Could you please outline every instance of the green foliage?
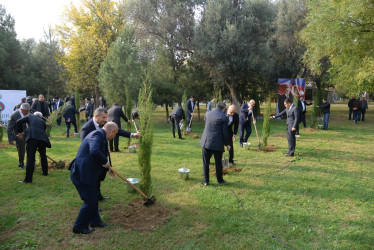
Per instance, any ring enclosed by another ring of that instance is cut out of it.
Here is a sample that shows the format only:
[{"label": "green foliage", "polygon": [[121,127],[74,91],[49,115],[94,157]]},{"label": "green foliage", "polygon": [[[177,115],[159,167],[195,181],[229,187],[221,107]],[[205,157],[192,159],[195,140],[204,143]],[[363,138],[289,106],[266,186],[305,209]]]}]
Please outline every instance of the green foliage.
[{"label": "green foliage", "polygon": [[266,148],[268,144],[268,140],[270,133],[270,122],[269,118],[271,114],[271,97],[270,94],[266,100],[266,103],[264,113],[264,117],[262,129],[262,135],[261,150],[266,151]]},{"label": "green foliage", "polygon": [[187,126],[187,95],[186,91],[184,91],[181,102],[182,108],[184,110],[186,119],[184,119],[183,124],[182,131],[180,131],[184,134],[185,130],[186,132]]},{"label": "green foliage", "polygon": [[313,104],[312,117],[311,128],[316,128],[317,122],[317,117],[320,111],[320,109],[318,107],[319,103],[319,99],[318,95],[315,95],[313,98]]},{"label": "green foliage", "polygon": [[[125,113],[130,122],[131,123],[127,123],[127,131],[131,131],[131,126],[132,115],[131,117],[132,109],[132,102],[131,95],[129,91],[128,87],[125,87],[125,92],[126,102]],[[128,147],[129,146],[131,142],[131,138],[128,138],[127,143]]]},{"label": "green foliage", "polygon": [[125,104],[126,102],[126,96],[125,89],[127,88],[131,95],[135,97],[141,83],[140,75],[140,63],[138,59],[138,49],[137,47],[133,29],[128,27],[124,27],[115,42],[111,46],[100,68],[99,76],[100,88],[105,97],[112,103]]},{"label": "green foliage", "polygon": [[374,90],[374,48],[372,45],[374,42],[373,30],[374,10],[374,3],[371,1],[359,1],[343,0],[339,1],[319,0],[319,1],[307,1],[308,12],[306,18],[306,26],[300,33],[302,41],[306,44],[307,50],[304,56],[304,61],[312,71],[318,74],[322,72],[323,62],[322,58],[327,58],[331,66],[330,72],[331,76],[330,82],[335,85],[346,89],[353,94],[363,90]]},{"label": "green foliage", "polygon": [[216,93],[214,95],[217,101],[217,103],[222,103],[223,101],[221,90],[219,87],[216,87],[214,92]]},{"label": "green foliage", "polygon": [[141,189],[144,193],[148,195],[150,193],[152,185],[151,174],[151,161],[153,142],[153,121],[152,117],[154,106],[153,107],[152,92],[153,92],[152,87],[148,80],[148,76],[146,76],[142,86],[139,91],[138,103],[139,105],[138,109],[139,115],[139,130],[141,131],[142,135],[139,141],[139,149],[138,158],[140,173],[140,185]]}]

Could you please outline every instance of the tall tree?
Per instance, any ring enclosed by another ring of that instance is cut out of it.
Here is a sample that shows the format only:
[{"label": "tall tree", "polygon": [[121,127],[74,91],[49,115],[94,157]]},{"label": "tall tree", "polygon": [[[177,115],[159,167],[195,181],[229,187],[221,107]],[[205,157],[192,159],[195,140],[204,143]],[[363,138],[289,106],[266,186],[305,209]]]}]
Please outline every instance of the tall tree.
[{"label": "tall tree", "polygon": [[61,62],[67,70],[67,77],[69,80],[69,89],[74,90],[76,86],[81,92],[87,93],[94,93],[96,107],[98,104],[100,93],[98,77],[100,65],[106,57],[107,51],[111,44],[117,37],[118,33],[122,28],[124,20],[122,13],[121,6],[114,1],[110,0],[82,0],[82,5],[78,8],[73,5],[67,8],[64,14],[65,24],[56,27],[57,33],[60,37],[61,46],[65,49],[65,56],[61,58]]},{"label": "tall tree", "polygon": [[140,70],[141,65],[138,56],[138,50],[134,34],[134,30],[128,27],[124,27],[116,40],[111,46],[105,59],[101,65],[99,76],[100,87],[105,97],[112,103],[117,103],[124,105],[126,101],[125,89],[128,88],[130,95],[135,97],[138,92],[141,83]]},{"label": "tall tree", "polygon": [[306,26],[301,32],[301,37],[307,48],[307,50],[304,56],[305,61],[314,73],[320,73],[323,69],[324,58],[328,59],[331,65],[330,71],[331,75],[330,81],[335,85],[350,90],[353,94],[363,90],[374,90],[374,48],[372,45],[374,42],[374,1],[357,1],[343,0],[339,1],[321,0],[317,1],[308,1],[308,11],[306,19]]},{"label": "tall tree", "polygon": [[242,83],[248,86],[250,82],[254,82],[258,76],[265,73],[267,65],[270,60],[270,55],[267,41],[272,33],[272,29],[271,24],[275,16],[273,5],[267,0],[248,1],[244,0],[233,1],[217,0],[208,0],[194,38],[195,55],[198,61],[207,68],[212,77],[219,78],[226,85],[230,92],[234,104],[239,106],[239,102],[237,92],[237,86]]}]

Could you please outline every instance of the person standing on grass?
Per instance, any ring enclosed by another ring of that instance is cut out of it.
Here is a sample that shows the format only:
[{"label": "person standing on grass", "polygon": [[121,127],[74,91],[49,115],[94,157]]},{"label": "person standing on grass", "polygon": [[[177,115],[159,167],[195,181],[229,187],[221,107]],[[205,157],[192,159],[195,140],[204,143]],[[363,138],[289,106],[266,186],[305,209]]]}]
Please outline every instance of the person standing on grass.
[{"label": "person standing on grass", "polygon": [[65,112],[63,116],[64,116],[66,125],[66,137],[69,138],[70,125],[72,124],[74,127],[74,135],[77,135],[78,131],[77,130],[76,118],[76,114],[80,114],[79,113],[71,103],[70,101],[69,101]]},{"label": "person standing on grass", "polygon": [[277,115],[269,117],[271,118],[269,119],[274,119],[281,116],[286,115],[287,117],[287,123],[286,127],[288,143],[288,151],[289,152],[285,153],[287,157],[293,157],[295,152],[296,144],[296,137],[295,137],[297,129],[299,125],[299,109],[297,106],[293,105],[292,100],[291,98],[286,98],[284,102],[284,104],[286,108],[282,112]]},{"label": "person standing on grass", "polygon": [[230,152],[231,148],[229,144],[228,121],[227,116],[224,114],[227,106],[223,103],[219,103],[216,108],[211,111],[206,113],[205,118],[205,126],[200,143],[200,145],[202,148],[203,172],[204,177],[203,184],[205,186],[209,185],[209,166],[212,155],[214,155],[215,162],[216,168],[216,175],[218,183],[221,184],[225,183],[222,172],[222,155],[224,151],[224,147],[225,145]]},{"label": "person standing on grass", "polygon": [[[121,128],[121,118],[127,123],[129,123],[129,120],[124,113],[121,107],[119,107],[117,103],[114,103],[110,109],[108,111],[108,121],[111,122],[115,122],[117,125],[120,130]],[[109,141],[110,151],[113,152],[120,152],[119,147],[119,135],[117,134],[114,138],[114,139]],[[114,148],[113,146],[114,143]]]},{"label": "person standing on grass", "polygon": [[208,102],[207,107],[207,112],[211,111],[212,109],[216,107],[217,98],[213,98],[212,100]]},{"label": "person standing on grass", "polygon": [[323,104],[318,106],[318,107],[322,109],[324,116],[324,122],[323,129],[326,130],[328,129],[328,126],[330,114],[330,104],[325,97],[323,100]]},{"label": "person standing on grass", "polygon": [[349,120],[351,120],[351,118],[353,111],[353,104],[356,100],[354,96],[352,96],[352,98],[348,101],[349,115]]},{"label": "person standing on grass", "polygon": [[230,145],[229,156],[229,164],[230,162],[231,166],[235,166],[234,159],[234,150],[233,143],[236,139],[236,135],[238,131],[239,121],[239,116],[236,111],[236,106],[234,105],[230,105],[227,112],[228,124],[229,144]]},{"label": "person standing on grass", "polygon": [[90,98],[88,97],[86,97],[85,100],[85,107],[80,108],[80,112],[84,110],[85,110],[86,121],[89,121],[93,116],[94,108],[94,104],[92,103]]},{"label": "person standing on grass", "polygon": [[[60,98],[61,97],[56,97],[55,103],[54,106],[54,110],[58,110],[61,106],[62,107],[64,103],[63,102]],[[58,117],[57,120],[57,126],[60,126],[61,124],[61,117]]]},{"label": "person standing on grass", "polygon": [[[118,126],[113,122],[107,122],[104,127],[93,131],[86,136],[81,145],[75,158],[70,165],[70,177],[72,182],[76,188],[83,202],[82,206],[73,227],[73,232],[77,234],[89,234],[93,232],[95,227],[105,227],[108,225],[101,220],[98,210],[97,184],[99,181],[100,176],[107,172],[111,165],[107,158],[109,156],[108,145],[108,141],[114,138],[118,132]],[[115,177],[115,174],[109,171],[111,177]]]},{"label": "person standing on grass", "polygon": [[185,114],[184,110],[180,107],[177,107],[171,112],[170,117],[169,116],[171,122],[172,128],[173,137],[175,138],[175,127],[177,127],[177,128],[179,139],[183,139],[182,136],[181,129],[179,124],[185,120]]},{"label": "person standing on grass", "polygon": [[257,119],[254,106],[255,106],[255,102],[252,98],[248,103],[243,103],[241,107],[239,118],[239,124],[240,142],[240,146],[243,147],[243,143],[248,141],[248,139],[250,136],[252,131],[251,127],[251,123],[252,113],[253,111],[253,116],[254,118],[252,122],[255,126]]},{"label": "person standing on grass", "polygon": [[362,97],[361,102],[361,111],[362,117],[361,121],[364,122],[365,118],[365,116],[366,110],[370,109],[368,108],[368,104],[365,98],[366,97]]},{"label": "person standing on grass", "polygon": [[[18,153],[18,157],[19,161],[18,166],[20,169],[24,169],[25,143],[24,139],[21,139],[16,136],[18,134],[16,124],[17,120],[18,120],[28,115],[28,114],[30,110],[30,105],[27,103],[23,103],[18,110],[14,111],[11,115],[9,120],[8,123],[7,131],[9,144],[13,145],[15,140]],[[26,132],[27,129],[26,124],[24,124],[22,130]]]},{"label": "person standing on grass", "polygon": [[48,105],[45,101],[45,98],[43,94],[40,94],[38,99],[34,101],[33,102],[31,108],[31,113],[37,112],[41,112],[43,117],[48,118],[50,114]]},{"label": "person standing on grass", "polygon": [[192,125],[191,120],[193,116],[194,112],[195,104],[195,100],[194,96],[191,96],[189,100],[188,100],[186,105],[187,109],[187,125],[190,129]]},{"label": "person standing on grass", "polygon": [[[304,128],[306,128],[306,106],[309,106],[313,104],[314,103],[308,102],[310,103],[306,103],[304,99],[304,96],[300,96],[299,98],[298,105],[300,112],[300,122],[298,123],[303,123]],[[296,135],[299,135],[299,128],[296,133]]]},{"label": "person standing on grass", "polygon": [[[46,127],[46,124],[42,117],[43,117],[42,112],[35,112],[34,114],[30,114],[18,120],[16,124],[18,134],[17,137],[22,140],[24,137],[27,144],[26,149],[27,154],[26,175],[24,181],[19,181],[26,183],[31,183],[32,181],[35,164],[35,156],[37,149],[40,155],[41,161],[42,171],[44,176],[48,176],[48,164],[46,154],[46,148],[51,148],[51,144],[45,131]],[[27,124],[28,128],[25,134],[24,125]]]},{"label": "person standing on grass", "polygon": [[[95,130],[98,130],[103,127],[107,120],[108,114],[106,108],[100,107],[95,110],[93,119],[90,120],[84,124],[80,133],[81,142],[82,141],[83,141],[86,136],[91,132]],[[110,195],[105,197],[101,194],[100,186],[101,188],[101,181],[105,181],[104,180],[106,176],[106,172],[104,172],[100,177],[96,186],[97,186],[97,193],[99,201],[106,199],[110,199]],[[119,135],[127,138],[132,137],[137,138],[141,135],[140,132],[134,133],[132,133],[122,129],[119,129],[118,132]]]},{"label": "person standing on grass", "polygon": [[361,110],[362,104],[360,100],[356,99],[355,100],[352,104],[353,116],[354,123],[355,121],[356,125],[357,123],[360,119],[361,114]]}]

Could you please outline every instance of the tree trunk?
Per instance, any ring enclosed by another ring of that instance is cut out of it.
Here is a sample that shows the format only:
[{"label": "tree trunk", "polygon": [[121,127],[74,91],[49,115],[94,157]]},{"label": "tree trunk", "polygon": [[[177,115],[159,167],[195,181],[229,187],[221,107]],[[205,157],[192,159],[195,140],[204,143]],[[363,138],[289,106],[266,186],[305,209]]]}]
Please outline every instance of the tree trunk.
[{"label": "tree trunk", "polygon": [[98,83],[95,87],[95,98],[94,102],[95,106],[95,109],[99,107],[100,101],[100,93],[98,85]]},{"label": "tree trunk", "polygon": [[200,121],[200,109],[199,102],[197,102],[196,106],[197,104],[198,114],[198,121]]},{"label": "tree trunk", "polygon": [[240,107],[240,105],[238,100],[237,97],[233,84],[228,84],[230,83],[225,82],[226,86],[229,88],[231,97],[232,99],[233,104],[237,107],[237,111]]},{"label": "tree trunk", "polygon": [[169,104],[165,103],[166,117],[167,124],[168,122],[169,124],[169,118],[168,120],[169,116],[169,112],[168,105]]}]

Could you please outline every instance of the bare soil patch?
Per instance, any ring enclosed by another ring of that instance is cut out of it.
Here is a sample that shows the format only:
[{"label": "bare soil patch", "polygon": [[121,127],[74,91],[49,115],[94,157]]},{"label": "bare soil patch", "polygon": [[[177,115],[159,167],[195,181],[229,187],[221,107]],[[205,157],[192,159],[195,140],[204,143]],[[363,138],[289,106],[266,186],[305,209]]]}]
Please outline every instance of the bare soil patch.
[{"label": "bare soil patch", "polygon": [[136,146],[134,147],[139,148],[139,143],[137,142],[133,144],[130,144],[129,146],[125,146],[124,149],[128,149],[129,147],[130,146]]},{"label": "bare soil patch", "polygon": [[185,132],[184,135],[187,136],[191,137],[195,139],[196,138],[201,138],[202,134],[203,133],[194,133],[190,132],[190,133]]},{"label": "bare soil patch", "polygon": [[276,152],[279,148],[273,145],[267,145],[266,149],[264,150],[266,151],[263,151],[257,148],[255,150],[257,151],[266,153],[267,152]]},{"label": "bare soil patch", "polygon": [[[224,174],[222,175],[226,175],[230,172],[241,172],[242,170],[242,168],[234,167],[235,166],[230,166],[227,168],[223,168],[222,173]],[[210,165],[211,170],[210,168],[210,174],[215,175],[216,175],[215,165],[213,164]]]},{"label": "bare soil patch", "polygon": [[306,128],[302,129],[305,131],[316,132],[320,130],[313,128],[312,128]]},{"label": "bare soil patch", "polygon": [[150,232],[154,230],[154,229],[167,223],[168,219],[172,214],[170,209],[156,202],[156,203],[152,205],[147,207],[143,205],[143,199],[138,199],[131,202],[127,205],[119,205],[112,209],[110,213],[110,222],[115,223],[121,224],[125,229],[131,230],[135,230],[139,232]]},{"label": "bare soil patch", "polygon": [[273,137],[286,138],[287,138],[286,134],[274,134]]}]

